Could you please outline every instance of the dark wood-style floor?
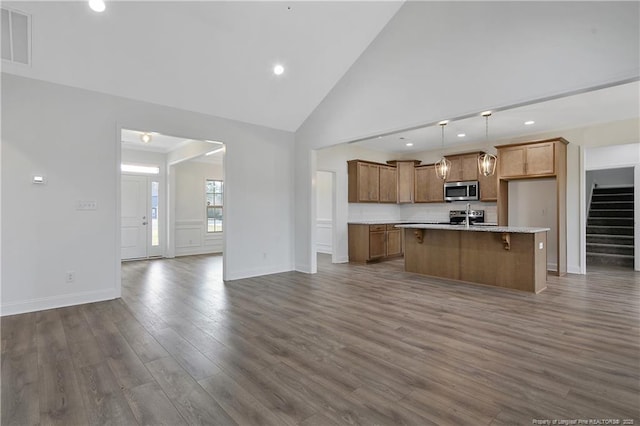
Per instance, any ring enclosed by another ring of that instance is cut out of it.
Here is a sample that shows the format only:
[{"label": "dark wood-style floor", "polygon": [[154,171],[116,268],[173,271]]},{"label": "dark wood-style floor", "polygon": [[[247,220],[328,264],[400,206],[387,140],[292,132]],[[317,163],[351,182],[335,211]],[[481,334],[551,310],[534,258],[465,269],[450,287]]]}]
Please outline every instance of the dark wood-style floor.
[{"label": "dark wood-style floor", "polygon": [[122,299],[2,318],[2,425],[43,424],[77,425],[92,424],[333,425],[526,424],[545,419],[631,419],[640,423],[640,347],[639,340],[640,274],[629,271],[592,271],[588,276],[550,277],[548,289],[539,295],[450,282],[404,273],[401,260],[365,266],[331,265],[324,256],[316,276],[292,272],[225,283],[221,279],[221,256],[199,256],[124,263]]}]

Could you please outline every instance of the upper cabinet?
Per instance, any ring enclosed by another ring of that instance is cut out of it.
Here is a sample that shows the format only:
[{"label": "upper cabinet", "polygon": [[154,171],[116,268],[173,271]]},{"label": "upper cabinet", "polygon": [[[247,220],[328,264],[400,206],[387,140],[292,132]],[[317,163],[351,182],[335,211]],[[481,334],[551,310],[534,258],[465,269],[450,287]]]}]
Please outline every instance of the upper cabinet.
[{"label": "upper cabinet", "polygon": [[537,177],[548,177],[557,175],[557,164],[558,150],[563,148],[566,144],[563,140],[552,140],[522,144],[498,146],[498,155],[499,159],[498,166],[501,179],[510,178]]},{"label": "upper cabinet", "polygon": [[497,201],[498,188],[498,184],[497,173],[491,176],[485,176],[478,172],[479,189],[480,193],[480,201]]},{"label": "upper cabinet", "polygon": [[421,163],[417,160],[394,160],[386,162],[395,166],[397,170],[397,203],[413,203],[415,195],[415,179],[414,175],[415,167]]},{"label": "upper cabinet", "polygon": [[440,202],[444,202],[444,185],[442,180],[438,178],[435,172],[435,165],[424,165],[415,167],[415,203]]},{"label": "upper cabinet", "polygon": [[477,159],[480,152],[475,152],[449,156],[445,156],[451,163],[451,169],[446,182],[469,181],[473,181],[478,180],[478,172]]},{"label": "upper cabinet", "polygon": [[397,181],[397,171],[396,167],[381,165],[379,167],[379,203],[396,203],[398,190]]},{"label": "upper cabinet", "polygon": [[382,164],[359,160],[347,161],[348,167],[348,202],[370,202],[397,203],[397,172],[395,167],[389,166]]}]

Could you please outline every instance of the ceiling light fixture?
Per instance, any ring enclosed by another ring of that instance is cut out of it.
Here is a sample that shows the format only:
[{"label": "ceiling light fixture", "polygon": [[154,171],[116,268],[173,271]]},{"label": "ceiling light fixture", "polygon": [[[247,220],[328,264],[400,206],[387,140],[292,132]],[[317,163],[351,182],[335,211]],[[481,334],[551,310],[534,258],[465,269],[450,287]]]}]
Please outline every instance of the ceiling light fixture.
[{"label": "ceiling light fixture", "polygon": [[445,141],[444,130],[445,126],[448,124],[449,120],[444,120],[438,123],[441,127],[442,135],[441,150],[442,148],[442,158],[435,165],[435,170],[436,174],[439,179],[446,180],[450,171],[451,166],[451,162],[444,157],[444,139]]},{"label": "ceiling light fixture", "polygon": [[140,138],[143,143],[147,144],[151,142],[152,138],[151,134],[149,133],[145,132],[141,134]]},{"label": "ceiling light fixture", "polygon": [[[478,168],[480,173],[484,176],[490,176],[494,175],[497,161],[497,156],[489,153],[490,152],[485,152],[478,157]],[[492,114],[491,111],[486,111],[481,114],[485,117],[486,127],[486,135],[485,140],[487,147],[487,151],[489,151],[489,118]]]},{"label": "ceiling light fixture", "polygon": [[466,136],[466,134],[464,133],[460,133],[456,135],[458,136],[456,137],[462,138]]},{"label": "ceiling light fixture", "polygon": [[535,121],[531,120],[527,121],[526,122],[525,120],[524,125],[531,125],[535,124]]},{"label": "ceiling light fixture", "polygon": [[411,142],[405,144],[407,145],[405,146],[409,147],[413,146],[413,143],[409,143]]},{"label": "ceiling light fixture", "polygon": [[106,8],[106,6],[104,0],[89,0],[88,3],[89,3],[89,7],[94,11],[99,13],[103,12]]},{"label": "ceiling light fixture", "polygon": [[274,66],[273,71],[275,75],[282,75],[284,72],[284,66],[280,64],[278,64]]}]

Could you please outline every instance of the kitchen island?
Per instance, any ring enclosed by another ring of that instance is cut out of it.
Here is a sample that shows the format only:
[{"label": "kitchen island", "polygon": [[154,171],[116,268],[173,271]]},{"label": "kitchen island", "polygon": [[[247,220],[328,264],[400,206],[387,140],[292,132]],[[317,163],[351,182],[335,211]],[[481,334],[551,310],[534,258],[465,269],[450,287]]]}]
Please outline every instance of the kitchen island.
[{"label": "kitchen island", "polygon": [[404,251],[406,271],[438,277],[538,293],[546,288],[547,260],[547,228],[488,226],[473,225],[468,227],[463,225],[405,224],[394,225],[404,229]]}]

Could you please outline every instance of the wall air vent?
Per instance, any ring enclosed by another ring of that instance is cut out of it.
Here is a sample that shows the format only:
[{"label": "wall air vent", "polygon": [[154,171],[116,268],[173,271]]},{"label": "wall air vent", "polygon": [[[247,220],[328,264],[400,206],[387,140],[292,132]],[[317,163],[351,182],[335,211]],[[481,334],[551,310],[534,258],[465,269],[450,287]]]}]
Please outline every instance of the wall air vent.
[{"label": "wall air vent", "polygon": [[31,16],[22,12],[1,7],[1,56],[3,60],[24,65],[30,65],[31,59]]}]

